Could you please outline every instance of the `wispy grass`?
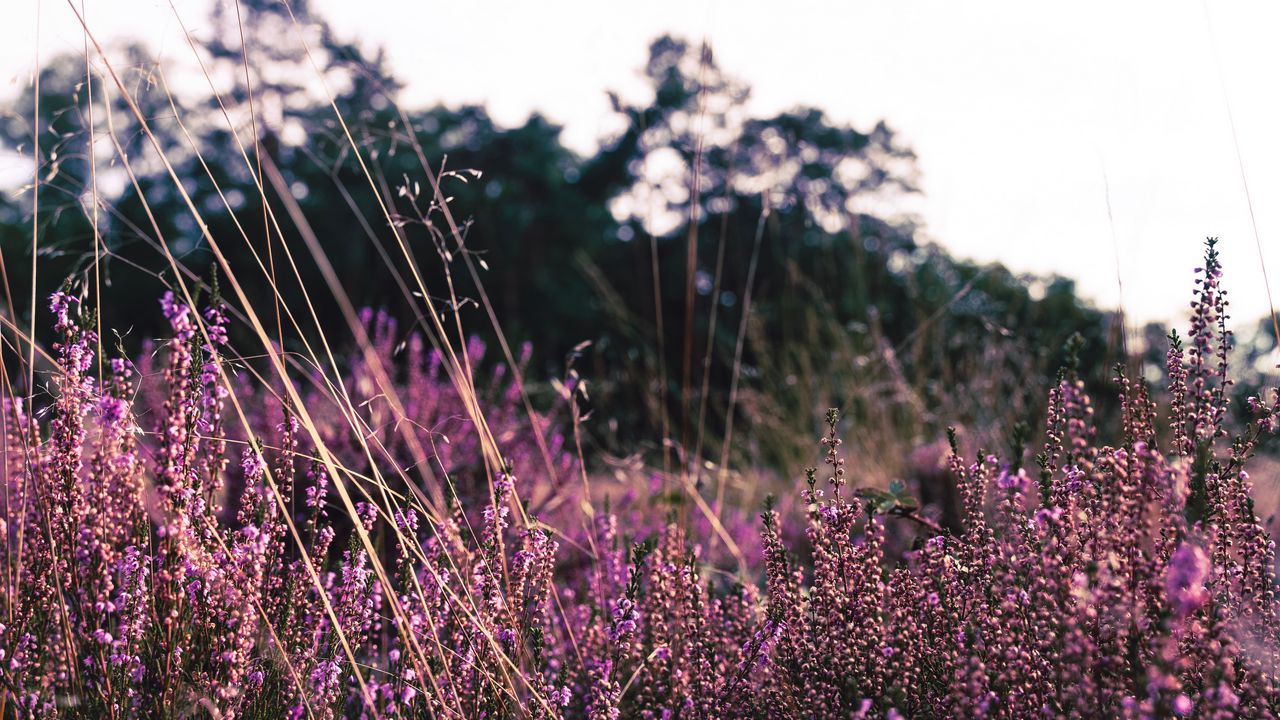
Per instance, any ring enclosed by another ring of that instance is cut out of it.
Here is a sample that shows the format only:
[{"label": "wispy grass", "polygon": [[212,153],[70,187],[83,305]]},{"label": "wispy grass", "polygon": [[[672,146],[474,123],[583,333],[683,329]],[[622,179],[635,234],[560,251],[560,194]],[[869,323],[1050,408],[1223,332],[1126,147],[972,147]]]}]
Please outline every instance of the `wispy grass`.
[{"label": "wispy grass", "polygon": [[[1264,716],[1280,714],[1280,650],[1272,542],[1255,510],[1246,466],[1261,437],[1280,426],[1276,394],[1251,398],[1248,426],[1230,424],[1229,336],[1216,243],[1209,243],[1186,347],[1173,339],[1167,357],[1169,410],[1162,420],[1148,384],[1118,372],[1121,427],[1108,445],[1072,362],[1049,390],[1042,448],[1030,468],[1027,430],[1012,425],[1035,402],[1001,371],[1039,362],[994,341],[966,371],[985,385],[941,394],[903,368],[900,355],[949,352],[929,345],[930,331],[982,276],[975,276],[898,345],[888,342],[874,316],[857,344],[816,294],[807,321],[860,376],[847,386],[784,347],[771,357],[753,314],[753,293],[772,214],[762,201],[734,338],[724,429],[708,432],[709,369],[718,322],[713,302],[700,383],[695,383],[694,289],[699,203],[689,213],[678,435],[670,413],[657,243],[651,239],[663,469],[619,463],[612,478],[594,469],[582,443],[589,382],[571,366],[562,384],[562,420],[535,411],[521,359],[511,349],[442,182],[403,110],[396,108],[420,177],[389,180],[339,108],[293,8],[283,3],[364,187],[339,187],[353,211],[357,194],[374,200],[379,216],[360,220],[414,319],[402,336],[389,317],[359,309],[281,169],[263,148],[238,4],[250,141],[189,33],[189,46],[257,196],[262,229],[241,221],[160,68],[153,75],[180,136],[234,223],[236,237],[216,237],[134,94],[72,2],[85,28],[90,137],[102,130],[143,207],[173,290],[160,301],[172,337],[138,361],[104,355],[96,159],[92,172],[93,281],[52,296],[57,342],[46,349],[36,339],[36,297],[26,329],[8,299],[0,358],[26,358],[3,372],[5,581],[0,599],[0,716],[31,717],[796,717]],[[782,436],[777,445],[797,459],[813,451],[810,425],[787,428],[819,398],[841,399],[858,421],[852,432],[833,408],[820,441],[825,463],[756,518],[759,489],[733,474],[734,420],[742,415]],[[214,258],[216,275],[204,280],[175,254],[149,204],[136,164],[158,162]],[[954,524],[914,497],[932,489],[910,480],[914,451],[943,420],[969,413],[978,429],[952,434],[942,483],[955,491]],[[501,370],[480,373],[482,349],[466,328],[454,270],[474,288],[502,353]],[[405,227],[426,228],[443,271],[444,288],[431,287]],[[114,95],[149,146],[145,159],[128,154]],[[746,356],[753,343],[759,372],[776,393],[741,388]],[[40,255],[39,199],[32,201],[32,293]],[[720,293],[726,237],[722,227],[712,291]],[[702,465],[705,445],[719,435],[719,463]],[[230,243],[244,243],[253,265],[232,262]],[[247,341],[228,342],[232,322],[249,331]],[[692,196],[699,197],[700,148],[693,163]],[[320,298],[337,304],[338,319],[322,314]],[[299,287],[301,304],[289,302],[285,283]],[[324,285],[304,281],[312,262]],[[265,284],[268,303],[250,299]]]}]

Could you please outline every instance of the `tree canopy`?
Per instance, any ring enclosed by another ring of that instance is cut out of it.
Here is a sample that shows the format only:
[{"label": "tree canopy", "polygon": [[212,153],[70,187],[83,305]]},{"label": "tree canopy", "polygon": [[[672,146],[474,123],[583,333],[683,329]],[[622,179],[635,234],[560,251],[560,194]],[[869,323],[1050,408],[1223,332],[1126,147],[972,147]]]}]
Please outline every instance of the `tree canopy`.
[{"label": "tree canopy", "polygon": [[[883,422],[915,440],[937,434],[947,423],[996,424],[1039,401],[1022,394],[1017,377],[1053,372],[1068,337],[1083,334],[1085,378],[1100,384],[1118,355],[1113,318],[1080,302],[1069,279],[1018,277],[1001,267],[961,261],[926,241],[898,201],[920,192],[914,154],[883,120],[864,132],[806,106],[765,118],[749,114],[747,84],[720,68],[710,50],[670,36],[653,41],[644,71],[652,97],[637,102],[610,95],[624,128],[585,158],[561,143],[561,128],[536,112],[516,128],[498,125],[481,106],[402,108],[384,59],[342,41],[302,3],[292,2],[298,25],[273,1],[245,0],[240,19],[215,9],[199,75],[176,88],[141,47],[128,48],[124,82],[201,217],[195,219],[143,130],[108,79],[95,74],[90,98],[83,57],[61,57],[41,69],[37,147],[42,175],[37,190],[0,197],[0,238],[13,317],[29,317],[32,232],[40,255],[35,297],[45,297],[67,278],[88,294],[95,280],[94,181],[97,185],[103,327],[117,329],[126,352],[160,330],[161,315],[147,312],[171,277],[163,246],[196,278],[209,278],[212,257],[198,225],[205,222],[259,310],[274,307],[273,281],[287,309],[311,308],[326,323],[340,309],[275,184],[266,180],[276,169],[356,306],[386,307],[410,320],[422,314],[412,268],[434,299],[446,302],[452,285],[469,332],[491,337],[484,299],[511,341],[533,343],[533,378],[561,376],[571,353],[580,355],[575,370],[593,384],[593,438],[611,448],[667,437],[678,453],[718,460],[719,446],[701,428],[722,428],[728,415],[740,415],[738,452],[780,467],[807,451],[821,405],[888,407]],[[36,98],[28,91],[0,117],[0,143],[11,151],[31,154]],[[454,239],[429,191],[422,160],[439,176],[464,243]],[[313,60],[334,96],[333,107],[318,90]],[[991,363],[1003,364],[1009,380],[991,379]],[[973,397],[962,407],[952,400],[958,387]]]}]

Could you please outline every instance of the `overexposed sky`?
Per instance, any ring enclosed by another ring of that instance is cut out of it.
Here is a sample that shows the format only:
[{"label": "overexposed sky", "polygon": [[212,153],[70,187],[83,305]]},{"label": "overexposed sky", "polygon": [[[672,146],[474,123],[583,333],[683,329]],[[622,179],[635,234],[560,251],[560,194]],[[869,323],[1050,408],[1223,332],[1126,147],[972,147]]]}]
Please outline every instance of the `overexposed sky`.
[{"label": "overexposed sky", "polygon": [[[577,0],[439,2],[435,0],[312,0],[341,36],[386,47],[393,69],[406,84],[405,104],[481,102],[503,123],[519,123],[534,107],[566,126],[566,142],[585,153],[615,128],[604,91],[636,91],[649,40],[666,31],[712,42],[720,66],[754,86],[750,110],[763,115],[806,103],[865,130],[882,117],[918,152],[925,198],[920,205],[928,236],[962,257],[1003,262],[1015,271],[1055,272],[1075,278],[1086,296],[1108,307],[1117,303],[1117,259],[1126,309],[1134,321],[1180,317],[1186,307],[1204,235],[1219,235],[1237,319],[1262,317],[1267,301],[1227,111],[1229,99],[1273,290],[1280,292],[1280,105],[1273,81],[1280,64],[1280,5],[1261,2],[1076,2],[1058,5],[1021,2],[678,1],[616,2]],[[41,55],[80,50],[84,41],[65,0],[11,0],[0,29],[0,97],[10,97],[31,78],[39,8]],[[90,25],[101,38],[137,36],[173,62],[190,62],[168,0],[83,0]],[[173,0],[185,23],[199,28],[207,5],[203,0]]]}]

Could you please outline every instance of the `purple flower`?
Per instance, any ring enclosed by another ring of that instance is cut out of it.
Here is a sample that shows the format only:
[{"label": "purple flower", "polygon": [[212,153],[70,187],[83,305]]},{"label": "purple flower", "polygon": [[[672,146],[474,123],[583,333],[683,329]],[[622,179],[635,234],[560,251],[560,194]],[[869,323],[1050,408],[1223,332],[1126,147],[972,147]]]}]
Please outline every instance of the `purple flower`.
[{"label": "purple flower", "polygon": [[262,478],[266,468],[266,464],[261,455],[251,448],[246,448],[243,452],[242,456],[241,467],[247,482],[256,482]]},{"label": "purple flower", "polygon": [[1184,541],[1178,547],[1170,559],[1166,574],[1165,587],[1170,604],[1179,615],[1184,616],[1191,614],[1205,605],[1210,597],[1204,585],[1210,570],[1209,559],[1205,552],[1197,545]]}]

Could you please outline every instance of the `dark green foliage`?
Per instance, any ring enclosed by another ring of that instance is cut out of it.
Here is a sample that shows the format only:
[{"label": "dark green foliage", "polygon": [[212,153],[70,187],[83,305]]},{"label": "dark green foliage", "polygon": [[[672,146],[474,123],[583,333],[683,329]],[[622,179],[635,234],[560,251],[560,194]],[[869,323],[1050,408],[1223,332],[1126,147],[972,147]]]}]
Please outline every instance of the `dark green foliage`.
[{"label": "dark green foliage", "polygon": [[[377,57],[341,41],[300,2],[291,4],[301,23],[317,29],[313,51],[380,192],[374,194],[330,105],[296,80],[313,72],[281,4],[240,2],[246,37],[242,48],[236,16],[214,12],[209,48],[215,70],[238,80],[219,99],[187,87],[175,101],[191,142],[175,120],[161,77],[137,48],[124,80],[259,315],[275,318],[272,273],[283,299],[285,336],[316,337],[308,302],[326,333],[342,326],[339,305],[269,182],[265,195],[275,221],[264,215],[256,186],[256,148],[228,132],[221,108],[248,111],[243,65],[254,69],[253,105],[263,161],[278,167],[355,305],[383,307],[422,323],[418,286],[406,270],[405,249],[439,311],[449,310],[447,268],[468,330],[491,336],[475,271],[509,340],[533,342],[532,378],[559,376],[561,360],[580,342],[593,341],[579,368],[593,382],[594,405],[608,411],[585,429],[598,441],[619,448],[659,437],[665,413],[680,457],[693,453],[700,428],[724,428],[731,378],[740,371],[747,407],[737,406],[744,458],[780,467],[802,461],[788,454],[809,444],[778,438],[777,427],[805,428],[818,394],[849,409],[856,425],[864,406],[850,388],[885,371],[886,351],[892,349],[896,372],[929,409],[976,369],[1013,376],[1055,367],[1063,358],[1039,356],[1076,332],[1085,336],[1080,373],[1091,386],[1104,382],[1110,343],[1108,317],[1081,304],[1069,279],[1049,279],[1034,296],[1024,281],[1001,267],[962,262],[916,239],[915,223],[856,211],[857,201],[916,192],[914,156],[882,121],[866,133],[832,120],[816,108],[799,108],[771,117],[734,119],[749,89],[719,69],[710,53],[669,36],[653,42],[646,70],[654,99],[640,106],[613,99],[625,127],[590,157],[580,157],[561,143],[560,128],[536,113],[517,128],[496,126],[482,106],[399,111],[393,103],[398,84]],[[159,331],[148,308],[172,274],[161,242],[197,277],[206,277],[214,256],[138,125],[111,93],[116,134],[139,174],[136,189],[100,145],[103,327],[126,329],[123,346],[130,350]],[[67,56],[44,68],[41,86],[38,298],[71,275],[84,295],[93,295],[94,235],[88,215],[87,103],[81,58]],[[30,312],[31,193],[16,200],[0,197],[0,244],[18,317]],[[0,125],[0,145],[30,153],[33,97],[17,99]],[[688,189],[699,165],[696,201],[663,196],[657,208],[627,211],[620,201],[654,181]],[[766,220],[742,367],[734,362],[755,228]],[[434,205],[417,149],[441,179],[465,244],[460,248]],[[1034,357],[992,369],[973,359],[982,345],[1010,338]],[[904,436],[935,437],[945,422],[984,423],[992,418],[951,416],[944,407],[933,416],[910,418]],[[674,150],[682,165],[671,179],[645,176],[646,158]],[[651,211],[674,219],[674,230],[650,242],[644,219]],[[105,136],[102,79],[95,79],[97,133]],[[782,388],[762,408],[751,392],[763,386]],[[383,218],[379,200],[389,204],[402,244]],[[718,456],[719,438],[709,431],[702,454]],[[698,422],[706,358],[706,418]],[[688,275],[691,216],[694,276]],[[854,370],[855,357],[872,358],[870,366]],[[663,333],[655,320],[655,286]]]}]

